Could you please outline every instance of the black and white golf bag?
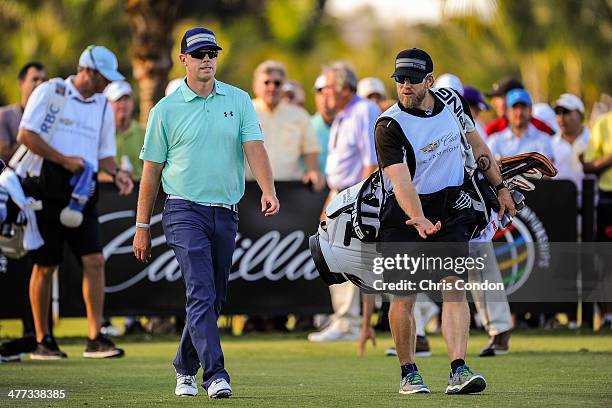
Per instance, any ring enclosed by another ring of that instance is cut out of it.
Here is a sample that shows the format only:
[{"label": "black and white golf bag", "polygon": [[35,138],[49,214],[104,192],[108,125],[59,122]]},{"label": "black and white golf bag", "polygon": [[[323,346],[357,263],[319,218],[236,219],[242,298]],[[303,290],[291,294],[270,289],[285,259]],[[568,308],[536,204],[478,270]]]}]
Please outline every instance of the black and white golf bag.
[{"label": "black and white golf bag", "polygon": [[380,212],[385,200],[385,192],[380,179],[381,173],[376,171],[371,176],[359,183],[341,192],[332,199],[326,208],[326,220],[320,223],[317,233],[309,238],[309,247],[316,267],[322,279],[329,285],[342,283],[348,280],[360,288],[367,290],[372,288],[372,267],[374,258],[380,256],[378,247],[380,224]]},{"label": "black and white golf bag", "polygon": [[[380,219],[387,194],[383,172],[379,170],[365,180],[338,194],[329,204],[326,210],[326,220],[320,224],[317,233],[309,238],[309,245],[312,257],[322,279],[329,285],[350,281],[362,289],[373,290],[373,258],[381,256],[379,245]],[[472,241],[490,241],[500,225],[505,229],[513,220],[507,213],[498,225],[497,214],[500,209],[496,190],[488,181],[483,173],[478,167],[471,147],[467,140],[466,134],[474,129],[474,124],[464,113],[459,96],[451,88],[440,88],[432,90],[444,103],[459,127],[461,135],[461,145],[464,158],[465,180],[462,190],[468,194],[461,194],[461,208],[471,208],[479,214],[479,221],[473,226]],[[538,179],[544,176],[554,177],[557,172],[552,163],[544,156],[538,153],[528,153],[503,159],[500,168],[502,177],[506,181],[518,211],[524,207],[524,196],[517,189],[528,191],[536,188],[528,179]]]},{"label": "black and white golf bag", "polygon": [[[348,281],[367,291],[373,291],[373,259],[381,256],[379,245],[380,217],[387,193],[381,180],[381,172],[379,171],[352,187],[343,191],[331,200],[326,210],[326,220],[320,223],[317,233],[309,237],[309,247],[316,267],[321,277],[327,285],[339,284]],[[518,211],[524,207],[524,196],[517,190],[530,191],[536,187],[528,180],[538,180],[544,176],[553,177],[558,173],[552,163],[543,155],[534,152],[505,158],[501,161],[501,173],[509,188]],[[498,227],[495,213],[499,210],[496,191],[486,180],[481,171],[475,171],[472,177],[466,181],[464,186],[470,197],[472,208],[480,214],[480,220],[475,226],[471,241],[490,241]],[[513,220],[507,214],[500,224],[505,229]]]}]

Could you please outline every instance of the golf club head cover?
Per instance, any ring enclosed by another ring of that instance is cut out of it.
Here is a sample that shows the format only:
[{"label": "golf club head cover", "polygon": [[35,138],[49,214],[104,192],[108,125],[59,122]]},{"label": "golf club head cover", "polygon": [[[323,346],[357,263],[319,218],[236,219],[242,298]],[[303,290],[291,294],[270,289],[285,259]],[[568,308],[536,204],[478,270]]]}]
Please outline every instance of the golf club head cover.
[{"label": "golf club head cover", "polygon": [[[553,177],[557,174],[557,170],[549,159],[545,155],[535,152],[528,153],[507,157],[501,159],[501,169],[502,177],[506,180],[518,175],[523,175],[529,177],[529,170],[537,169],[541,175],[549,177]],[[538,173],[533,172],[534,175]]]},{"label": "golf club head cover", "polygon": [[95,189],[95,181],[93,177],[94,173],[93,169],[93,165],[86,161],[84,163],[84,170],[81,172],[73,175],[70,181],[70,185],[74,188],[68,205],[60,212],[60,222],[65,226],[69,228],[75,228],[81,225],[83,218],[83,209],[93,194]]}]

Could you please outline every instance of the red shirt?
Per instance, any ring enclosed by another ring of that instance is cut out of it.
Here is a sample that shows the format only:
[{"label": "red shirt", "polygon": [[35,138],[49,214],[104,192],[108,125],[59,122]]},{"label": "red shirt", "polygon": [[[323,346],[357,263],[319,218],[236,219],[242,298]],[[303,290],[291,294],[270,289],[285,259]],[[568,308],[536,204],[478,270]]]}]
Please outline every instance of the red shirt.
[{"label": "red shirt", "polygon": [[[491,134],[499,132],[505,129],[508,125],[508,119],[504,116],[491,121],[485,127],[486,136],[490,136]],[[532,117],[530,121],[537,129],[551,135],[555,133],[547,124],[536,118]]]}]

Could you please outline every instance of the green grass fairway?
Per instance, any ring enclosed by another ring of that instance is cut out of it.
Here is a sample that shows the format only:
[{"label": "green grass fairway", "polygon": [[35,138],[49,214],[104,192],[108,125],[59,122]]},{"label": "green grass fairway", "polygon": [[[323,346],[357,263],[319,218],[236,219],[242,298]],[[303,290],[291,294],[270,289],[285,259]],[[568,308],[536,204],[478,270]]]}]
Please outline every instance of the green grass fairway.
[{"label": "green grass fairway", "polygon": [[232,376],[234,397],[229,400],[209,401],[202,388],[199,396],[194,398],[178,398],[174,396],[174,373],[171,362],[177,346],[177,339],[165,337],[139,341],[119,338],[117,342],[127,350],[124,359],[96,361],[86,360],[81,357],[85,341],[78,338],[60,339],[59,343],[69,355],[69,360],[54,362],[30,361],[0,365],[0,388],[10,387],[28,389],[45,388],[66,389],[69,397],[63,402],[7,402],[3,396],[0,406],[59,406],[100,407],[163,406],[182,407],[219,405],[250,408],[262,406],[295,407],[424,407],[457,406],[470,407],[608,407],[612,406],[612,335],[579,334],[567,331],[556,332],[518,333],[513,336],[511,355],[485,359],[477,357],[477,351],[487,342],[483,334],[472,336],[467,361],[474,369],[483,373],[488,381],[488,387],[482,394],[469,396],[448,396],[443,394],[448,374],[448,366],[443,339],[439,336],[430,337],[434,356],[417,360],[419,367],[433,394],[408,396],[398,394],[399,370],[396,358],[383,356],[385,348],[392,344],[388,336],[380,336],[377,349],[370,349],[366,358],[357,358],[355,343],[309,344],[304,335],[223,337],[227,368]]}]

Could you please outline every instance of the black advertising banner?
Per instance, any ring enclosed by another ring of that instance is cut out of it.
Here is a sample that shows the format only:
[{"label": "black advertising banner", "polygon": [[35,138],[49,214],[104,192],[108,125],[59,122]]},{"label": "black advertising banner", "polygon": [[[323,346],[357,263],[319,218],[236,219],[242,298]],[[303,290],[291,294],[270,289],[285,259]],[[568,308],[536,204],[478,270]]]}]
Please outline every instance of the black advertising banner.
[{"label": "black advertising banner", "polygon": [[[526,207],[515,219],[510,227],[497,233],[494,239],[496,255],[509,301],[520,298],[521,302],[513,304],[512,309],[516,314],[523,311],[562,312],[575,312],[576,306],[571,303],[541,303],[542,299],[536,299],[532,294],[546,289],[553,290],[550,286],[555,280],[549,274],[559,262],[576,262],[576,257],[565,260],[566,256],[557,250],[553,252],[550,243],[557,242],[576,242],[578,237],[577,222],[578,215],[576,186],[570,181],[559,181],[545,180],[535,183],[536,189],[531,192],[524,192]],[[577,264],[573,278],[576,284],[577,275],[579,266]],[[525,302],[525,298],[534,298],[532,302]]]},{"label": "black advertising banner", "polygon": [[[277,182],[277,191],[281,204],[281,213],[276,217],[263,217],[260,211],[260,192],[256,183],[247,183],[245,196],[239,206],[239,232],[230,278],[228,301],[223,312],[229,314],[273,314],[330,312],[329,290],[319,278],[308,251],[308,238],[315,230],[326,193],[315,194],[298,182]],[[153,257],[148,265],[140,264],[133,256],[132,249],[137,193],[121,198],[111,185],[102,185],[98,204],[106,265],[106,287],[105,310],[108,315],[156,315],[184,313],[184,287],[177,263],[171,250],[166,245],[161,225],[162,197],[157,201],[152,219]],[[552,260],[551,242],[576,242],[577,232],[576,189],[570,181],[540,181],[535,192],[526,193],[527,207],[508,229],[497,234],[495,240],[500,266],[510,299],[525,297],[520,294],[541,286],[542,270],[560,260]],[[22,317],[27,290],[28,263],[10,261],[4,270],[0,261],[0,318]],[[85,312],[81,291],[82,272],[74,257],[66,249],[65,261],[60,270],[60,314],[64,316],[83,316]],[[548,308],[545,304],[516,303],[513,310],[526,308],[533,312]],[[504,244],[517,253],[504,256]]]},{"label": "black advertising banner", "polygon": [[[308,237],[315,232],[326,193],[314,193],[299,182],[277,182],[276,187],[281,206],[279,216],[265,217],[261,214],[260,193],[257,183],[247,183],[245,194],[239,205],[239,229],[228,288],[228,300],[223,310],[226,314],[276,314],[329,312],[331,309],[328,290],[318,276],[308,250]],[[105,312],[109,315],[143,315],[184,314],[184,287],[178,264],[171,249],[166,245],[161,223],[162,197],[157,201],[151,222],[153,251],[151,261],[146,266],[135,259],[132,249],[137,194],[120,198],[111,186],[103,185],[98,206],[106,261],[106,287]],[[72,257],[62,268],[60,280],[60,313],[65,316],[83,315],[84,309],[81,294],[81,276],[76,261]]]}]

